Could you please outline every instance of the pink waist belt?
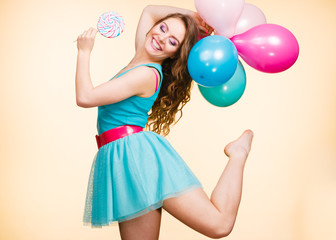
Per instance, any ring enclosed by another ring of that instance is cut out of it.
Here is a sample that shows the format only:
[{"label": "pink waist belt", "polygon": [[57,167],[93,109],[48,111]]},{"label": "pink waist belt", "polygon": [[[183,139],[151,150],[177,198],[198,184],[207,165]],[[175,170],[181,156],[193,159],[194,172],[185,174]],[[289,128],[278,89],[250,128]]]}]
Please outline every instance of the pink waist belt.
[{"label": "pink waist belt", "polygon": [[97,141],[98,149],[104,145],[108,143],[135,133],[137,133],[144,130],[143,129],[143,128],[139,126],[129,125],[124,125],[109,130],[102,133],[103,134],[97,135],[95,136]]}]

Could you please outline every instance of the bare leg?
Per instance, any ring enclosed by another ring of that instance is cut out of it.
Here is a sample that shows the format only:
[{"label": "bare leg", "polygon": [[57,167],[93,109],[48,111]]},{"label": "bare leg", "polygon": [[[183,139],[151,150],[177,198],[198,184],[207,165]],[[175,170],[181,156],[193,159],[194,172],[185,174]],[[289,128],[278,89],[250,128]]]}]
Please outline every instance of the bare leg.
[{"label": "bare leg", "polygon": [[133,219],[128,221],[126,221],[119,223],[119,229],[121,237],[122,240],[158,240],[159,236],[161,220],[162,209],[160,208],[161,209],[154,210],[142,216]]},{"label": "bare leg", "polygon": [[211,238],[219,238],[227,236],[231,232],[235,222],[241,198],[243,177],[243,173],[245,162],[250,151],[253,136],[253,132],[250,130],[246,130],[237,140],[232,142],[225,147],[224,152],[229,157],[229,161],[222,174],[211,196],[210,200],[202,188],[200,188],[187,193],[181,196],[167,199],[163,201],[163,208],[175,217],[193,229]]}]

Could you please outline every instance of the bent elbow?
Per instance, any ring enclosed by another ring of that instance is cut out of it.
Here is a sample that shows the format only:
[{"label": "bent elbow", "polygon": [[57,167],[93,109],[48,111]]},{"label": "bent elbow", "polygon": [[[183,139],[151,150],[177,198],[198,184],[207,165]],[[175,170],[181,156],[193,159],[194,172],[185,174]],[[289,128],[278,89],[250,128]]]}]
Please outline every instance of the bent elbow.
[{"label": "bent elbow", "polygon": [[76,100],[76,105],[83,108],[86,108],[85,104],[82,104],[84,103],[78,100]]},{"label": "bent elbow", "polygon": [[145,10],[147,10],[153,7],[153,5],[149,5],[151,4],[147,5],[144,9]]},{"label": "bent elbow", "polygon": [[155,6],[156,5],[148,5],[143,9],[143,13],[147,12],[151,12]]},{"label": "bent elbow", "polygon": [[89,105],[89,102],[85,100],[80,98],[76,98],[76,102],[77,106],[84,108],[88,108],[92,107],[90,103]]}]

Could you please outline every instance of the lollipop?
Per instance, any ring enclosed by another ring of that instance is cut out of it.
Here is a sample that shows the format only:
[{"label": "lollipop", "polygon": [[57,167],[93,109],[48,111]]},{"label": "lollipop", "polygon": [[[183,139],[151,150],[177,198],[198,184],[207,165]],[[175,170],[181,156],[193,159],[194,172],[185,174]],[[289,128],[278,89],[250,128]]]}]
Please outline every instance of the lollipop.
[{"label": "lollipop", "polygon": [[109,38],[113,38],[118,36],[123,32],[125,25],[123,18],[117,13],[113,12],[106,12],[100,16],[98,21],[97,28],[100,33],[105,37]]}]

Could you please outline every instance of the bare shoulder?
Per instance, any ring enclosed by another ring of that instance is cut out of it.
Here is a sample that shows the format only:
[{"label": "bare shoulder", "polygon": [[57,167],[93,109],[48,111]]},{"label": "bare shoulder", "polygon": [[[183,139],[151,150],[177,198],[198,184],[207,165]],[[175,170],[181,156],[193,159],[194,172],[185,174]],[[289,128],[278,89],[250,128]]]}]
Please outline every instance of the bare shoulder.
[{"label": "bare shoulder", "polygon": [[143,66],[139,66],[134,68],[130,70],[120,77],[121,78],[126,77],[130,77],[134,78],[139,79],[147,78],[153,76],[155,77],[155,75],[153,75],[152,67],[150,67],[145,65]]},{"label": "bare shoulder", "polygon": [[156,79],[156,75],[154,74],[153,69],[158,74],[156,69],[148,66],[139,66],[127,72],[123,75],[117,78],[119,81],[128,82],[134,88],[136,88],[142,92],[152,85],[155,84]]},{"label": "bare shoulder", "polygon": [[[134,88],[134,92],[137,92],[136,96],[144,97],[148,97],[155,93],[156,88],[159,83],[160,79],[160,75],[157,69],[149,66],[140,66],[134,69],[133,69],[127,73],[122,76],[123,77],[127,78],[127,80],[125,79],[120,79],[123,80],[128,81],[133,88]],[[158,83],[157,80],[157,76],[158,78]]]}]

